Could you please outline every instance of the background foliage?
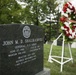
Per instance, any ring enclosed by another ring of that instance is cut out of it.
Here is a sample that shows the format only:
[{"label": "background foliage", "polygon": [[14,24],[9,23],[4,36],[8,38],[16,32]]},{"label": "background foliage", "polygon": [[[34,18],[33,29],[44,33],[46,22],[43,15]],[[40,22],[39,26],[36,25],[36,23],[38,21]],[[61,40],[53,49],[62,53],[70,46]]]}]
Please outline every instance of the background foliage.
[{"label": "background foliage", "polygon": [[[56,25],[52,22],[50,20],[51,16],[49,16],[50,14],[52,10],[52,14],[56,12],[54,9],[56,8],[56,4],[53,3],[57,0],[0,0],[0,24],[10,24],[14,23],[29,24],[33,25],[42,26],[44,28],[45,32],[46,34],[47,32],[47,37],[48,39],[46,40],[50,40],[52,34],[53,37],[53,33],[55,36],[57,31],[58,31],[59,27],[58,22]],[[22,2],[20,3],[24,2],[25,3],[25,7],[24,8],[21,6],[24,6],[17,2]],[[48,15],[49,17],[49,22],[47,19],[46,21]],[[57,18],[53,18],[59,20],[59,17],[55,17]],[[57,13],[56,15],[58,15]]]}]

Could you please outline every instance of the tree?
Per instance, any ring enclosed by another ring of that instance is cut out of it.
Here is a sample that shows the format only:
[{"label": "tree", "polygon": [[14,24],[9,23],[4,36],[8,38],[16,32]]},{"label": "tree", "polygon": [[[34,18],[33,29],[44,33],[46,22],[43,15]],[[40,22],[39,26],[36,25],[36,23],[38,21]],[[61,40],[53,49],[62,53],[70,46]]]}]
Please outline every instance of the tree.
[{"label": "tree", "polygon": [[[37,25],[40,25],[41,23],[41,21],[45,20],[47,15],[51,13],[49,12],[54,8],[52,8],[54,5],[54,1],[56,0],[51,1],[53,0],[19,0],[17,1],[22,1],[26,3],[27,3],[26,9],[25,7],[24,10],[23,14],[25,17],[24,22],[25,20],[25,24],[26,23]],[[49,3],[50,3],[50,4],[49,5]],[[52,6],[49,6],[50,5]]]},{"label": "tree", "polygon": [[21,6],[15,1],[17,0],[0,0],[0,24],[4,24],[17,23],[21,23],[21,17],[20,19],[21,15]]},{"label": "tree", "polygon": [[[45,20],[48,13],[49,14],[50,14],[50,10],[54,8],[51,7],[54,6],[54,3],[53,2],[55,1],[53,0],[54,1],[50,0],[1,0],[0,3],[0,22],[1,24],[16,23],[25,23],[30,24],[39,25],[42,23],[39,21]],[[26,8],[21,8],[21,6],[16,2],[18,1],[22,1],[26,3],[27,3],[27,4]],[[52,5],[51,2],[53,3]],[[52,6],[50,6],[51,4]]]}]

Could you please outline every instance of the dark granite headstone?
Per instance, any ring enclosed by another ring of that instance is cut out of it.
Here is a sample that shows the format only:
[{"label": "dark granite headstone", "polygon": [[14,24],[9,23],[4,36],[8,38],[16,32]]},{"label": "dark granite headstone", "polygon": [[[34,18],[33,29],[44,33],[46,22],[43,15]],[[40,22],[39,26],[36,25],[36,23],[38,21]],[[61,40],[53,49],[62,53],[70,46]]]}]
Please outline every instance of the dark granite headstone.
[{"label": "dark granite headstone", "polygon": [[62,40],[58,40],[57,43],[58,46],[62,46]]},{"label": "dark granite headstone", "polygon": [[0,75],[34,75],[39,72],[43,70],[43,29],[41,27],[30,25],[23,25],[17,24],[13,24],[11,25],[0,25]]}]

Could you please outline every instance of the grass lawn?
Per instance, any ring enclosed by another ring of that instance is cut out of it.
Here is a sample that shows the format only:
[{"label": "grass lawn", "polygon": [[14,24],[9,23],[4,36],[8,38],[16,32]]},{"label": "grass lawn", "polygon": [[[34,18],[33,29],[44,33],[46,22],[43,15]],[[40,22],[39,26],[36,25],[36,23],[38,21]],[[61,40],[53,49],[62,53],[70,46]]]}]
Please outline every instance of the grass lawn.
[{"label": "grass lawn", "polygon": [[[59,64],[55,62],[52,63],[48,62],[48,58],[50,49],[50,45],[48,44],[44,44],[44,65],[45,67],[50,69],[50,73],[52,73],[49,75],[76,75],[76,48],[72,48],[73,64],[71,61],[65,64],[64,64],[63,68],[63,72],[60,72],[60,64]],[[55,46],[54,45],[52,54],[56,55],[60,55],[61,53],[61,46]],[[66,46],[65,51],[66,49],[65,56],[69,57],[68,48]]]}]

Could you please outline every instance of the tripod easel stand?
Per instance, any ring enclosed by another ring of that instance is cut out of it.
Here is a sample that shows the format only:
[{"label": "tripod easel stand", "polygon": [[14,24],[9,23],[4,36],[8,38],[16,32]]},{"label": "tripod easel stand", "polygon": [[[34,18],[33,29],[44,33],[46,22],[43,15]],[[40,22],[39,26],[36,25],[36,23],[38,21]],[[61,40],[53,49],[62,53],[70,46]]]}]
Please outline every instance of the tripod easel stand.
[{"label": "tripod easel stand", "polygon": [[[51,45],[49,56],[48,61],[51,62],[55,61],[56,62],[60,64],[61,65],[60,70],[61,73],[63,69],[63,65],[68,62],[71,61],[72,61],[73,64],[73,61],[71,49],[69,42],[68,45],[70,57],[68,58],[69,57],[64,57],[64,46],[65,42],[64,44],[65,40],[65,36],[61,33],[56,40],[55,39]],[[62,49],[61,56],[56,56],[52,55],[53,46],[54,44],[61,36],[63,36],[62,47]],[[60,58],[61,60],[62,61],[58,61],[57,59],[54,58]],[[65,61],[63,60],[66,59]],[[65,52],[66,52],[66,51],[65,50]]]}]

